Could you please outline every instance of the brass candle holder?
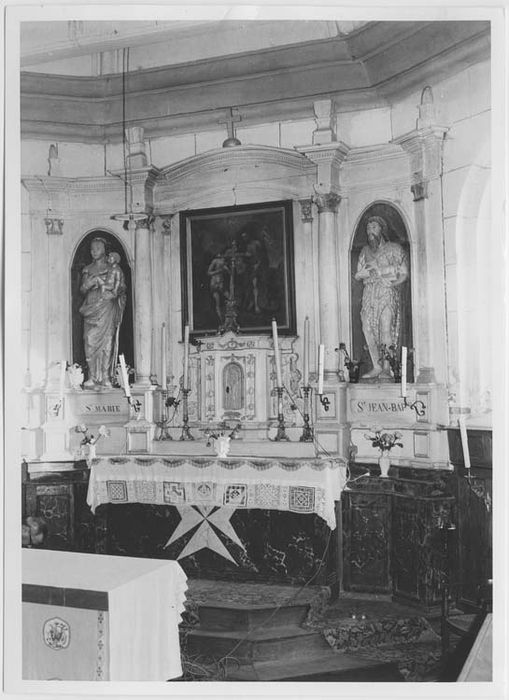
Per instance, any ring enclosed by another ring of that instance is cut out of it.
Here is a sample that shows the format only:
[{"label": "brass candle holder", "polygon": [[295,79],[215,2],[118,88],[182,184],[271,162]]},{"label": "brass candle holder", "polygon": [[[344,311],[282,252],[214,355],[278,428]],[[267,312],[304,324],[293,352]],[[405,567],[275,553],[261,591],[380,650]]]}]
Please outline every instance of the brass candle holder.
[{"label": "brass candle holder", "polygon": [[168,390],[162,390],[161,395],[163,406],[164,415],[164,419],[156,424],[159,430],[159,432],[155,440],[158,441],[172,441],[173,439],[169,431],[170,427],[169,414],[169,407],[175,404],[175,401],[170,402],[169,399],[174,397],[168,397]]},{"label": "brass candle holder", "polygon": [[276,387],[276,391],[278,399],[278,424],[276,436],[274,439],[276,441],[289,441],[289,437],[286,435],[283,408],[283,387]]},{"label": "brass candle holder", "polygon": [[310,424],[310,412],[309,408],[310,404],[310,400],[311,386],[303,386],[304,403],[303,418],[304,422],[303,431],[299,441],[304,442],[313,442],[314,438],[314,431]]},{"label": "brass candle holder", "polygon": [[187,388],[182,389],[183,416],[182,432],[180,438],[181,441],[188,440],[195,440],[190,431],[189,425],[188,402],[188,396],[191,391]]}]

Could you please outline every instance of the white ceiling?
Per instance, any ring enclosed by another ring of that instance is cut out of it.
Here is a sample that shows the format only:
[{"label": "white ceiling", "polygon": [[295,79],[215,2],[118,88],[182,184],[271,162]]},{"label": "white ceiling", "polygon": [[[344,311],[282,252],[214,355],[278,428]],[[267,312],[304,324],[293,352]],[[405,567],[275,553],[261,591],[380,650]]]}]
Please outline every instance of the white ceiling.
[{"label": "white ceiling", "polygon": [[293,45],[348,35],[368,22],[361,21],[297,21],[225,20],[221,21],[179,20],[174,21],[77,21],[25,22],[21,23],[21,65],[23,70],[51,74],[89,76],[119,73],[122,69],[121,52],[124,47],[130,47],[130,70],[139,70],[161,66],[167,66],[248,52]]}]

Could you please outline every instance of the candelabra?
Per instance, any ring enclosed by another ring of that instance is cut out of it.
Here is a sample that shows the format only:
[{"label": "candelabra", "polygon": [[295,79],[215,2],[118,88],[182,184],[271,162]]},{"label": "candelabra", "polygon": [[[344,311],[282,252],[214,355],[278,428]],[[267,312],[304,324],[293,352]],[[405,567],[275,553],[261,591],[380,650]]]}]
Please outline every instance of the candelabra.
[{"label": "candelabra", "polygon": [[61,398],[52,406],[51,410],[54,416],[54,417],[58,418],[63,405],[63,399]]},{"label": "candelabra", "polygon": [[173,405],[174,406],[178,404],[173,397],[168,397],[168,391],[164,389],[161,393],[164,415],[164,419],[156,424],[159,430],[159,434],[154,440],[161,441],[173,440],[169,431],[170,427],[169,414],[168,408]]},{"label": "candelabra", "polygon": [[188,405],[188,397],[190,390],[185,387],[182,391],[183,399],[182,397],[183,407],[183,419],[182,432],[180,438],[181,441],[188,440],[194,440],[194,438],[190,432],[189,424]]},{"label": "candelabra", "polygon": [[299,441],[304,442],[312,442],[314,438],[314,432],[310,425],[310,413],[309,408],[310,400],[311,386],[303,386],[304,402],[303,418],[304,422],[303,431]]},{"label": "candelabra", "polygon": [[330,400],[325,396],[323,394],[319,394],[319,399],[321,404],[326,412],[329,411],[330,404]]},{"label": "candelabra", "polygon": [[285,428],[283,409],[283,387],[276,387],[276,391],[278,399],[278,425],[276,437],[273,439],[276,441],[289,441],[289,437],[286,435]]},{"label": "candelabra", "polygon": [[135,414],[139,414],[141,406],[142,406],[141,402],[138,399],[134,400],[132,396],[128,396],[127,399],[130,407]]},{"label": "candelabra", "polygon": [[409,408],[415,411],[417,416],[424,416],[425,412],[426,406],[422,400],[416,400],[412,403],[408,403],[406,395],[405,397],[404,395],[403,400],[405,408]]}]

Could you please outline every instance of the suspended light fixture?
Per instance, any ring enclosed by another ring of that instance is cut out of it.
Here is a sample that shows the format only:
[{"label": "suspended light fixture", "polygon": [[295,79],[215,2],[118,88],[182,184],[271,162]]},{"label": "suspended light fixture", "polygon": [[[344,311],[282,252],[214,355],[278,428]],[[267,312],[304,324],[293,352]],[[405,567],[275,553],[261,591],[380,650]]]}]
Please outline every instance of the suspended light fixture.
[{"label": "suspended light fixture", "polygon": [[[135,222],[146,218],[146,212],[133,212],[133,205],[132,178],[131,170],[130,147],[126,134],[126,82],[129,71],[129,47],[123,47],[122,74],[122,132],[123,154],[124,174],[123,178],[124,186],[124,212],[112,215],[110,218],[117,221],[122,221],[125,230],[130,230],[135,226]],[[128,175],[128,166],[129,168],[129,178]]]}]

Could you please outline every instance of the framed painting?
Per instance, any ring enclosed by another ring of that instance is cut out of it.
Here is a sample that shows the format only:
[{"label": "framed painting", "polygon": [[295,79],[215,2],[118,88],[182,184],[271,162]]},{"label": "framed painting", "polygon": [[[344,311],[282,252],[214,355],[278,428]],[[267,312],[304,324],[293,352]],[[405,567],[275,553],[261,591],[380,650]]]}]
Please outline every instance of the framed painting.
[{"label": "framed painting", "polygon": [[218,334],[229,330],[242,333],[271,333],[271,319],[276,318],[280,334],[295,334],[295,294],[293,248],[293,213],[291,200],[256,204],[187,211],[180,214],[182,277],[183,324],[189,323],[191,334],[198,335]]}]

